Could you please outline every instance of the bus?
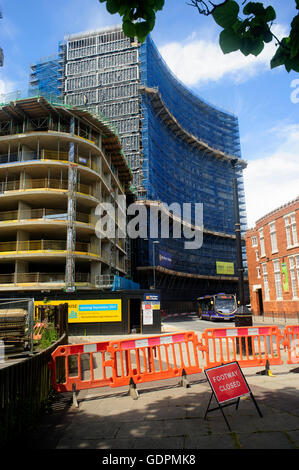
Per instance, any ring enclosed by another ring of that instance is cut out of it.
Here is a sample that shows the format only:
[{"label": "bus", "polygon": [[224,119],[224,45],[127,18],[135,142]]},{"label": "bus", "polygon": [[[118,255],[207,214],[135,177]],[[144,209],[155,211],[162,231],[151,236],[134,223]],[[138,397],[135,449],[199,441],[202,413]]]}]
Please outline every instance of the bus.
[{"label": "bus", "polygon": [[237,309],[237,302],[236,295],[234,294],[216,293],[218,294],[202,296],[197,299],[198,303],[198,313],[200,319],[213,320],[219,319],[224,320],[234,320]]}]

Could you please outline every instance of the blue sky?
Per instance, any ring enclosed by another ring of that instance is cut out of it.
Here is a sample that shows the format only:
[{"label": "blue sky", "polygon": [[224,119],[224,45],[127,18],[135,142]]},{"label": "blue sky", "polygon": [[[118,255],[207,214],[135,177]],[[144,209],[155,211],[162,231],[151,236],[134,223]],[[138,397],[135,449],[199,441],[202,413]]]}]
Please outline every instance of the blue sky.
[{"label": "blue sky", "polygon": [[[223,56],[218,45],[219,30],[212,18],[200,16],[194,8],[187,5],[187,0],[166,0],[164,10],[158,13],[156,24],[152,37],[169,67],[184,84],[205,100],[237,115],[239,119],[242,156],[248,163],[244,176],[249,227],[264,214],[298,196],[299,190],[299,74],[294,72],[288,73],[281,67],[271,71],[269,61],[276,49],[273,41],[258,58],[242,56],[239,52]],[[56,53],[58,41],[68,34],[120,24],[120,16],[108,14],[104,5],[94,0],[0,0],[3,16],[0,22],[0,43],[5,55],[4,67],[0,69],[0,94],[27,88],[30,65],[39,59]],[[288,34],[291,20],[296,13],[294,0],[273,0],[264,4],[273,4],[278,14],[274,27],[278,37]]]}]

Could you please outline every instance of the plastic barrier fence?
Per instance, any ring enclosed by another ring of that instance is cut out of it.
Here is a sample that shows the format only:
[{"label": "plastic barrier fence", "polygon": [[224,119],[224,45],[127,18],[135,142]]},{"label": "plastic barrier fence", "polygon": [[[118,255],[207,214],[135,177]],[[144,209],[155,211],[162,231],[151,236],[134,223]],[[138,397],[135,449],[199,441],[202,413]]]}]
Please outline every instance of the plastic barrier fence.
[{"label": "plastic barrier fence", "polygon": [[50,364],[52,371],[52,384],[54,389],[59,392],[69,391],[77,390],[101,387],[110,385],[112,374],[110,356],[107,352],[108,342],[101,342],[97,343],[90,343],[59,346],[52,354],[52,361]]},{"label": "plastic barrier fence", "polygon": [[284,342],[286,349],[287,347],[288,355],[288,359],[287,363],[290,364],[296,363],[295,364],[299,363],[299,326],[292,326],[294,325],[285,327],[284,332],[284,336],[285,340]]},{"label": "plastic barrier fence", "polygon": [[110,342],[108,350],[111,354],[111,360],[114,365],[112,373],[112,378],[111,387],[116,387],[130,384],[132,378],[135,384],[157,380],[165,379],[184,376],[184,372],[188,374],[201,373],[202,369],[199,364],[198,353],[199,342],[197,337],[194,332],[185,332],[180,334],[166,335],[135,340],[126,340]]},{"label": "plastic barrier fence", "polygon": [[[299,326],[287,326],[282,334],[277,326],[255,327],[223,328],[208,329],[203,333],[200,342],[194,332],[185,332],[138,339],[100,342],[59,346],[52,354],[52,359],[51,363],[53,388],[59,392],[70,391],[108,386],[115,387],[130,385],[158,380],[180,377],[184,379],[186,375],[200,373],[205,369],[223,364],[237,361],[241,367],[255,367],[268,365],[283,365],[280,348],[284,346],[288,352],[288,364],[299,363]],[[199,359],[199,354],[203,354],[204,358],[201,365]]]},{"label": "plastic barrier fence", "polygon": [[277,326],[265,326],[261,327],[251,327],[208,329],[202,334],[203,347],[206,353],[206,364],[205,368],[207,368],[235,361],[239,363],[241,367],[252,367],[265,365],[268,360],[271,365],[282,364],[280,349],[280,342],[282,338],[281,332]]}]

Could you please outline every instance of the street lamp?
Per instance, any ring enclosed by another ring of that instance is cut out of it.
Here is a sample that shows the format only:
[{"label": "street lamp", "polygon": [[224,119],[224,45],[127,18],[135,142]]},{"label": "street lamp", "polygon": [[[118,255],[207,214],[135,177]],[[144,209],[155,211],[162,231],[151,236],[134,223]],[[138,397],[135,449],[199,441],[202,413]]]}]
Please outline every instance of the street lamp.
[{"label": "street lamp", "polygon": [[158,242],[160,241],[153,241],[153,285],[155,290],[156,285],[155,274],[155,245],[160,243]]},{"label": "street lamp", "polygon": [[245,303],[245,295],[244,278],[244,274],[242,254],[241,234],[241,230],[239,208],[239,203],[237,183],[236,173],[235,168],[238,161],[236,158],[231,161],[233,170],[233,194],[234,208],[235,226],[235,230],[237,250],[238,277],[239,297],[240,302],[240,306],[244,309]]}]

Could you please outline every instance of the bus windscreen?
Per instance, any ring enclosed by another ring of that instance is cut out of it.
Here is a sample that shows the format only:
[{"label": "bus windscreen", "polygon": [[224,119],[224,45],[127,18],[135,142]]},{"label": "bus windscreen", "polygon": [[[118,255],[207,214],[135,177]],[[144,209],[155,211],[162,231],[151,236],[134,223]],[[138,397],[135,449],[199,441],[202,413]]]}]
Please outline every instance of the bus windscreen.
[{"label": "bus windscreen", "polygon": [[220,313],[232,313],[236,310],[236,305],[235,300],[233,296],[218,296],[216,297],[215,298],[215,309]]}]

